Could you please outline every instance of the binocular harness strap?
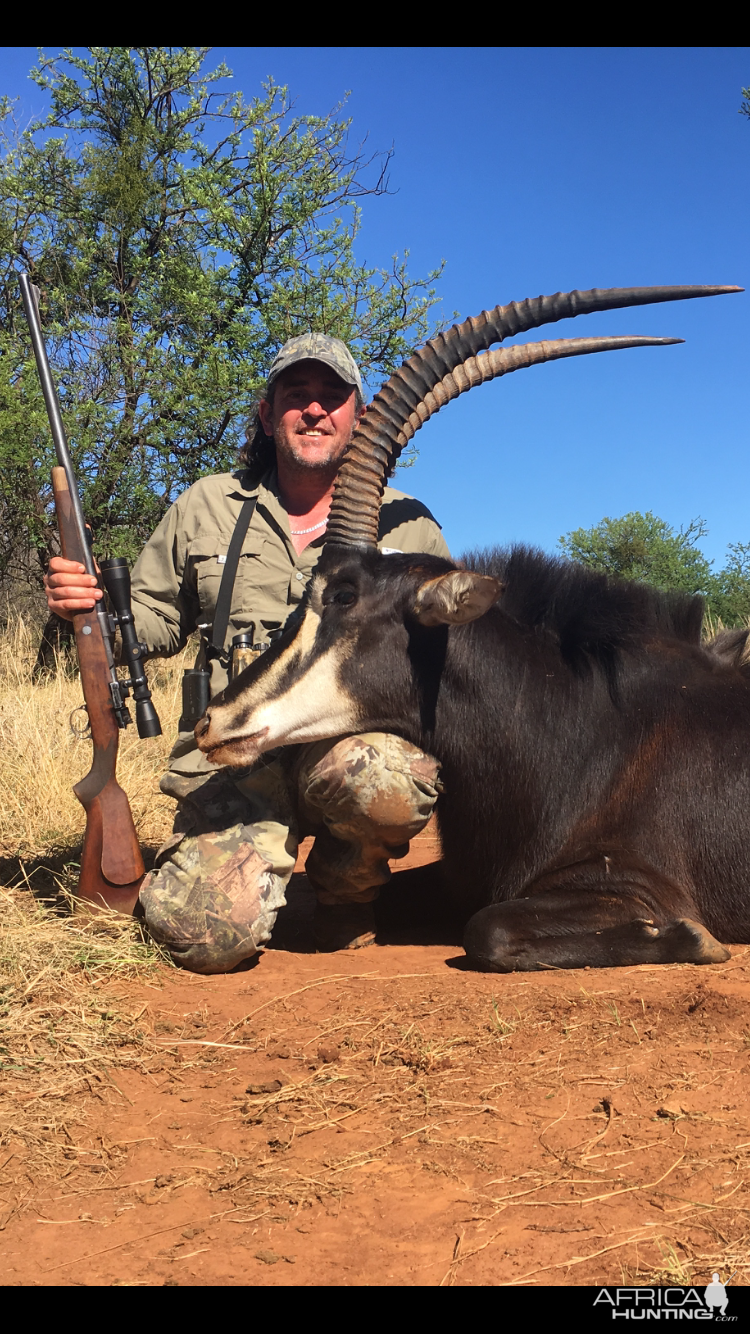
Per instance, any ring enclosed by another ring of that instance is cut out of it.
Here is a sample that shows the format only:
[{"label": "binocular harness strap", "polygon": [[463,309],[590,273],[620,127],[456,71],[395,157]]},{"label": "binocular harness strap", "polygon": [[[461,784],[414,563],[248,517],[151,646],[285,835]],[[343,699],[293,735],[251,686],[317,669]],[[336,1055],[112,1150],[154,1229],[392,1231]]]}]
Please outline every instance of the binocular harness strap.
[{"label": "binocular harness strap", "polygon": [[210,639],[207,641],[206,656],[208,660],[218,657],[225,666],[228,661],[226,639],[231,610],[232,596],[242,547],[257,501],[257,497],[250,497],[245,500],[236,523],[229,545],[217,599]]}]

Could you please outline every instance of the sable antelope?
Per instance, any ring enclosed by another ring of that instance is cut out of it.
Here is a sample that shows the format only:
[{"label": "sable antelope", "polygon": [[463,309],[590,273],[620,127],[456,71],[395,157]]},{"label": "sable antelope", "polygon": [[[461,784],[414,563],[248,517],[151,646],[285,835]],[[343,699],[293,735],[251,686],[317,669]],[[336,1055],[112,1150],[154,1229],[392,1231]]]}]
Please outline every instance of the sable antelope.
[{"label": "sable antelope", "polygon": [[577,565],[523,550],[475,557],[460,568],[435,557],[378,553],[378,508],[386,473],[412,433],[439,407],[475,383],[555,357],[679,340],[621,338],[560,340],[477,354],[507,335],[587,311],[731,292],[737,287],[681,287],[562,293],[485,312],[431,341],[394,374],[370,406],[340,469],[323,552],[305,600],[276,644],[212,703],[195,731],[201,749],[216,763],[245,767],[271,748],[368,730],[397,732],[441,760],[445,790],[437,808],[447,870],[467,909],[466,952],[477,967],[499,971],[657,962],[717,962],[729,957],[720,940],[750,941],[750,668],[743,662],[746,634],[725,637],[712,648],[700,646],[702,600],[603,577]]}]

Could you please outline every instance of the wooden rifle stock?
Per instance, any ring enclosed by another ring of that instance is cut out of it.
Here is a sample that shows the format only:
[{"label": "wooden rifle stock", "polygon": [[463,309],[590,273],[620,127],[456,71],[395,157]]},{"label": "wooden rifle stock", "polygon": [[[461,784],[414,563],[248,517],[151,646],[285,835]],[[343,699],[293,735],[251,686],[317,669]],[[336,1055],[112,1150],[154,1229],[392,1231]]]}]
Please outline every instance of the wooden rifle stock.
[{"label": "wooden rifle stock", "polygon": [[[97,609],[73,616],[82,686],[88,714],[94,753],[91,771],[72,789],[86,811],[87,820],[77,895],[84,901],[125,913],[133,913],[145,869],[127,797],[116,779],[116,764],[119,741],[119,730],[109,687],[110,674],[109,661]],[[56,466],[51,473],[63,555],[68,560],[87,563],[76,524],[65,469]]]}]

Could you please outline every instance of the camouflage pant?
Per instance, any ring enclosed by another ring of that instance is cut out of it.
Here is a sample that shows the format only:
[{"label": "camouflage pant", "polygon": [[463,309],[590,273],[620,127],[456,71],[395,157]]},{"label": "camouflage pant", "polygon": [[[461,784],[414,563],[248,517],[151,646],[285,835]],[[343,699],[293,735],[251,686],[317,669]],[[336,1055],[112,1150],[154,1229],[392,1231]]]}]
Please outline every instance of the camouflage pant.
[{"label": "camouflage pant", "polygon": [[171,770],[160,783],[163,791],[179,799],[173,834],[158,852],[155,869],[143,882],[139,898],[151,934],[168,948],[176,963],[198,973],[224,972],[257,952],[269,939],[295,863],[299,840],[314,833],[316,839],[305,867],[322,904],[370,903],[390,876],[388,860],[406,855],[409,840],[427,824],[440,787],[438,762],[401,738],[389,734],[373,733],[285,749],[280,757],[240,775],[224,769],[210,775],[181,775]]}]

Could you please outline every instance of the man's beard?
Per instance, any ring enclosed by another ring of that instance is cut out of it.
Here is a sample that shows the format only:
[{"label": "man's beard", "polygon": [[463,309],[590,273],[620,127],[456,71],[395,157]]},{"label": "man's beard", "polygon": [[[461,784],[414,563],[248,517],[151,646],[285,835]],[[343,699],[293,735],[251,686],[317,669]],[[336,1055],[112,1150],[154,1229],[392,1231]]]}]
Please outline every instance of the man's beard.
[{"label": "man's beard", "polygon": [[331,447],[326,456],[313,457],[305,453],[302,446],[297,443],[306,437],[295,434],[287,435],[278,430],[274,437],[277,448],[281,447],[287,466],[292,466],[301,472],[310,473],[318,472],[325,473],[335,473],[338,469],[342,460],[344,451],[339,452],[339,446],[331,439]]}]

